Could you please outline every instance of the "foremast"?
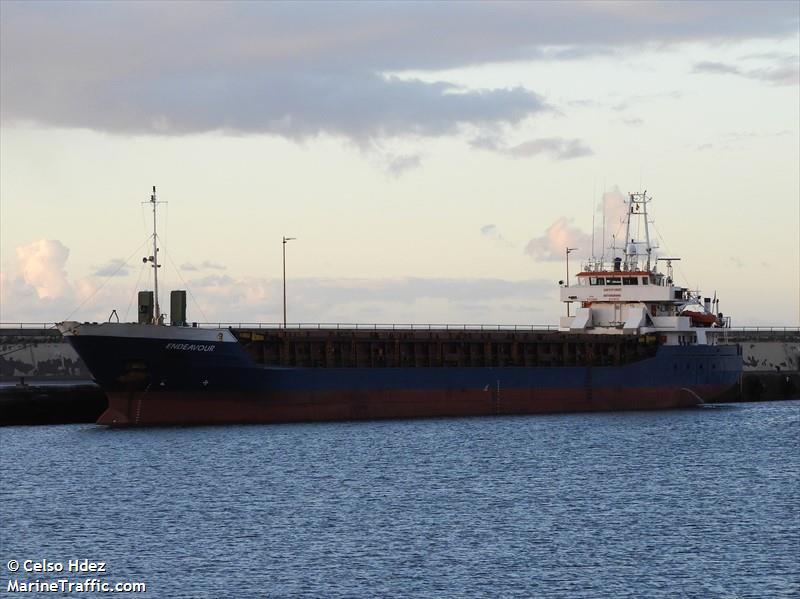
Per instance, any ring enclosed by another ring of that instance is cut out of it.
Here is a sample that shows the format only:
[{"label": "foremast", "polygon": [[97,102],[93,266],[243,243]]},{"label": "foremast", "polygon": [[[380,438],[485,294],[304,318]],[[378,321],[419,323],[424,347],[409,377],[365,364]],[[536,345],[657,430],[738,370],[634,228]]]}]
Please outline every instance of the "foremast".
[{"label": "foremast", "polygon": [[150,262],[153,269],[154,303],[153,324],[159,325],[163,324],[163,318],[160,309],[158,285],[158,270],[161,266],[158,262],[158,253],[157,216],[157,205],[163,203],[156,200],[156,186],[153,186],[150,201],[145,203],[151,204],[153,217],[153,231],[152,235],[153,247],[153,254],[142,258],[144,263]]}]

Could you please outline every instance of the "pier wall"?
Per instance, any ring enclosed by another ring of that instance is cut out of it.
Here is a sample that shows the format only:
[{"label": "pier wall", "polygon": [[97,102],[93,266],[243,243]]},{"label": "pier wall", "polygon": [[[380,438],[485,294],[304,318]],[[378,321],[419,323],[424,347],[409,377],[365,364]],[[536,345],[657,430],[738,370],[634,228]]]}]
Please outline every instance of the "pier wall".
[{"label": "pier wall", "polygon": [[740,383],[739,396],[740,401],[752,401],[800,398],[800,341],[754,341],[740,340],[743,359],[743,372]]},{"label": "pier wall", "polygon": [[800,342],[783,342],[779,341],[769,342],[760,341],[752,342],[742,341],[740,344],[742,349],[744,372],[773,372],[800,371]]},{"label": "pier wall", "polygon": [[0,329],[0,381],[19,381],[21,377],[32,380],[73,380],[80,379],[87,380],[92,378],[84,363],[56,329],[22,329]]}]

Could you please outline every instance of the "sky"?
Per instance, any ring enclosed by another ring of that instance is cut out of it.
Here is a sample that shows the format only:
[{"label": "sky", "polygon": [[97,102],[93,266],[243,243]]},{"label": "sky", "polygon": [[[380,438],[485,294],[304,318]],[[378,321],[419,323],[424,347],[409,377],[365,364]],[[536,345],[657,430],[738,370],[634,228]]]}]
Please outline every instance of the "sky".
[{"label": "sky", "polygon": [[136,319],[135,291],[152,288],[148,243],[153,217],[146,203],[157,185],[161,305],[167,310],[169,289],[189,290],[188,319],[203,322],[279,322],[282,317],[282,236],[297,237],[286,246],[288,322],[556,324],[566,308],[558,300],[558,282],[566,277],[565,246],[579,248],[569,256],[571,277],[592,254],[608,256],[625,194],[647,189],[660,256],[681,257],[674,274],[680,284],[717,298],[735,326],[800,326],[800,2],[521,2],[517,3],[17,2],[0,2],[0,322],[103,321],[115,310],[124,321]]}]

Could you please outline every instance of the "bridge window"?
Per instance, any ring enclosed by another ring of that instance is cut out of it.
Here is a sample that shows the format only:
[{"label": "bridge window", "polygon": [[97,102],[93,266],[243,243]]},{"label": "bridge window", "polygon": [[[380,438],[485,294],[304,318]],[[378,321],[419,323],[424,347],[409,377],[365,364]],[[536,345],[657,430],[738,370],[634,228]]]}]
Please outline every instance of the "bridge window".
[{"label": "bridge window", "polygon": [[604,285],[605,283],[605,278],[603,277],[590,277],[590,285]]},{"label": "bridge window", "polygon": [[642,284],[644,285],[648,285],[649,281],[648,277],[642,277]]},{"label": "bridge window", "polygon": [[620,277],[607,277],[606,280],[606,285],[620,285],[621,282]]},{"label": "bridge window", "polygon": [[638,278],[636,277],[624,277],[623,276],[622,281],[624,285],[637,285],[638,283]]}]

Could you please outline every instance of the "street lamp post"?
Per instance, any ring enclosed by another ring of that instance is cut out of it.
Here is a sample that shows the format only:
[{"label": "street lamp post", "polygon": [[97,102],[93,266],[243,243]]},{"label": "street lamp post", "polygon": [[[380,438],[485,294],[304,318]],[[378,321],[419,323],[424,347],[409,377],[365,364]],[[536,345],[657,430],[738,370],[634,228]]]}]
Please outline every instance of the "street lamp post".
[{"label": "street lamp post", "polygon": [[[579,248],[575,248],[565,247],[566,265],[566,275],[565,286],[569,288],[569,254],[572,252],[577,250]],[[568,298],[567,305],[567,316],[570,317],[570,302]]]},{"label": "street lamp post", "polygon": [[286,245],[288,241],[295,240],[296,238],[283,236],[282,240],[283,256],[283,328],[285,329],[287,325],[286,308]]}]

